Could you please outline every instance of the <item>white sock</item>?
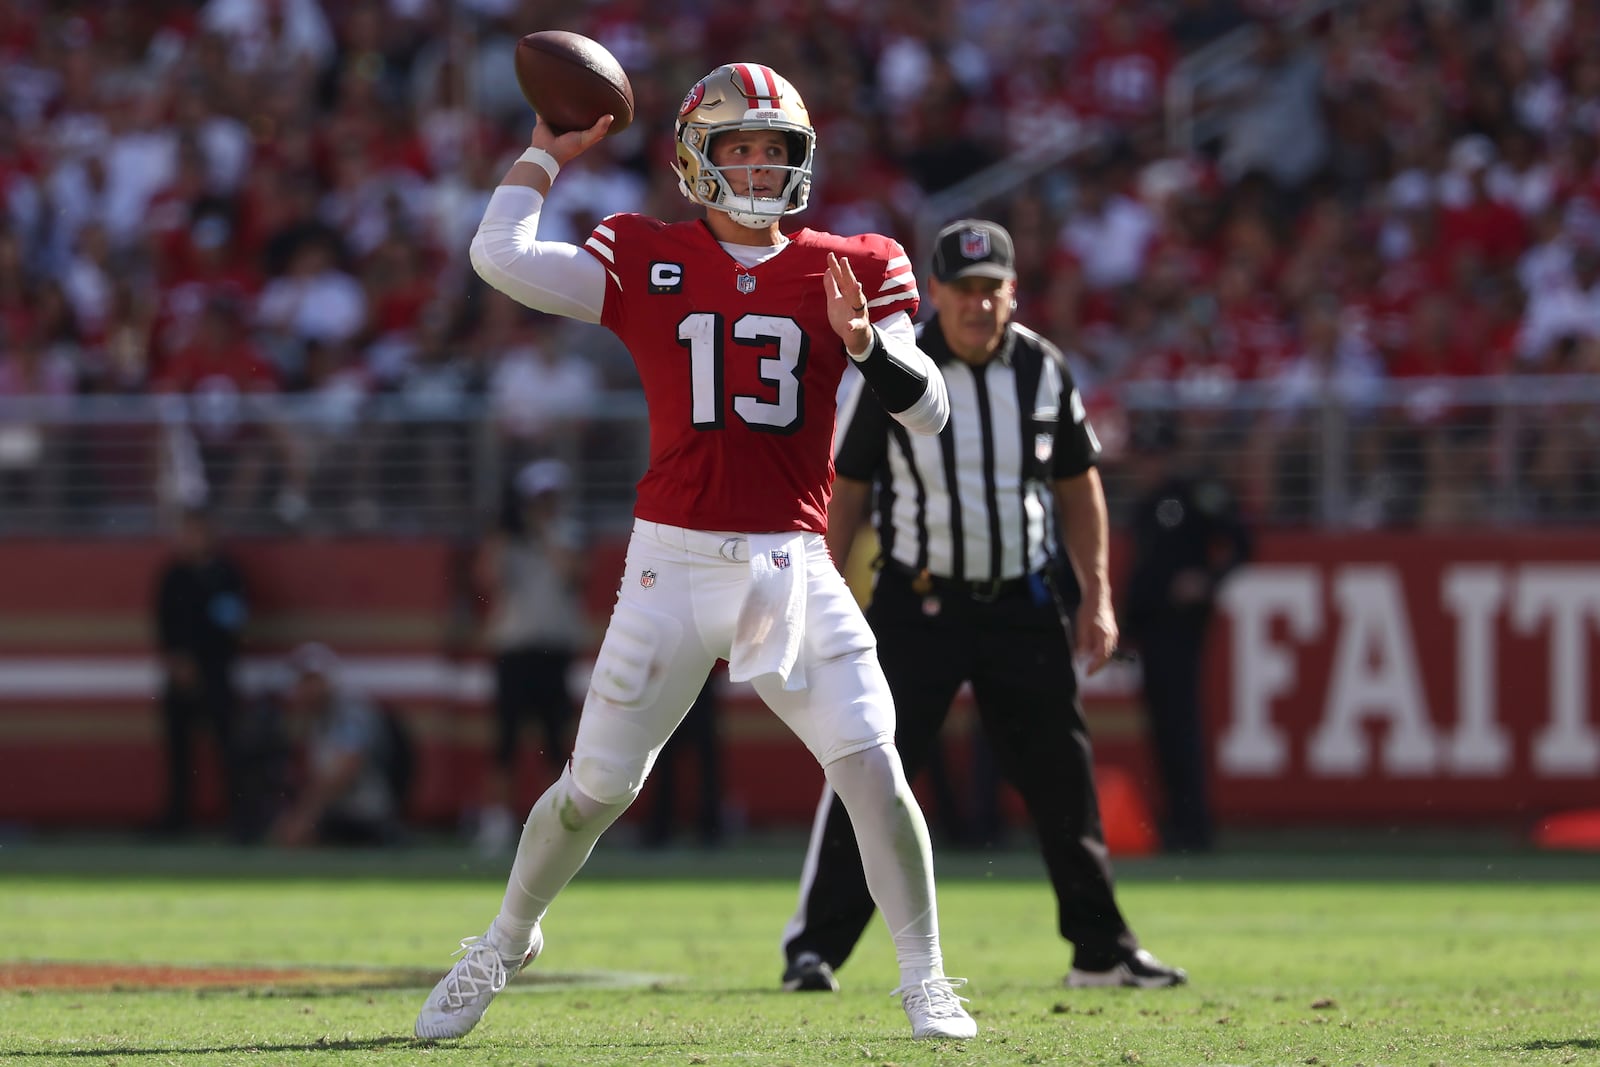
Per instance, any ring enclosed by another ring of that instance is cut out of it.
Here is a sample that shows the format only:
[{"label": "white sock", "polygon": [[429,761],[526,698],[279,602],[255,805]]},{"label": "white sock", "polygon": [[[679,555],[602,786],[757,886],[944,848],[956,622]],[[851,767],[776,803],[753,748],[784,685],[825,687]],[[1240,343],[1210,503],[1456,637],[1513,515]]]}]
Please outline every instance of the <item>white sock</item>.
[{"label": "white sock", "polygon": [[601,835],[626,809],[628,803],[604,804],[585,795],[572,783],[570,768],[534,803],[521,835],[500,910],[486,937],[504,959],[520,961],[532,947],[533,932],[553,900],[584,865]]},{"label": "white sock", "polygon": [[846,807],[856,834],[868,887],[892,934],[903,985],[943,975],[930,840],[922,812],[906,780],[898,754],[892,746],[882,746],[844,757],[824,768],[828,781]]}]

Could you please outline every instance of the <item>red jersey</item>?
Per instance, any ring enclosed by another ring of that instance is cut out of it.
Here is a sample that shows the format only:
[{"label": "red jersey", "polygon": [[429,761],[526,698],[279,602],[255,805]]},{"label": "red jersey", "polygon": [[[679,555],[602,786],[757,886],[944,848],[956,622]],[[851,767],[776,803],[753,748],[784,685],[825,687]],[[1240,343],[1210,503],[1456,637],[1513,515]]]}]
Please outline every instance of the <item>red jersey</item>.
[{"label": "red jersey", "polygon": [[747,270],[728,255],[703,220],[669,223],[637,214],[610,216],[597,225],[584,246],[605,267],[606,287],[602,324],[622,339],[638,369],[650,415],[649,467],[638,484],[635,514],[642,519],[692,529],[762,532],[801,530],[824,532],[833,476],[832,452],[837,390],[849,358],[828,320],[823,279],[829,251],[848,260],[866,295],[871,320],[919,308],[912,263],[897,241],[875,234],[846,237],[802,229],[776,255]]}]

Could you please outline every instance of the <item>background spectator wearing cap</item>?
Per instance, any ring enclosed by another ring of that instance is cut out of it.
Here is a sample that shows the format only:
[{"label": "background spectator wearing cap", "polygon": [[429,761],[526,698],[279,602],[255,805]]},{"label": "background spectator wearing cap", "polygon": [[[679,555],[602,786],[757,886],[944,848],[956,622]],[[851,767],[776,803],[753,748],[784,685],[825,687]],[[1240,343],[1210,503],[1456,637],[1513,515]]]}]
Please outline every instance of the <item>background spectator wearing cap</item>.
[{"label": "background spectator wearing cap", "polygon": [[[495,746],[485,775],[484,800],[477,832],[477,846],[486,853],[512,848],[517,823],[511,812],[527,807],[513,789],[522,721],[531,716],[541,727],[542,743],[538,750],[553,780],[568,756],[575,708],[568,681],[576,651],[587,639],[588,625],[581,596],[584,577],[581,531],[565,510],[572,484],[570,469],[559,460],[543,459],[524,465],[507,486],[497,526],[481,545],[474,572],[479,590],[489,603],[484,639],[494,655]],[[549,784],[523,782],[529,789]]]},{"label": "background spectator wearing cap", "polygon": [[316,844],[381,845],[401,843],[405,835],[403,815],[411,777],[411,746],[396,716],[356,687],[346,676],[338,656],[324,644],[302,644],[288,657],[289,681],[283,699],[289,731],[300,736],[298,770],[290,804],[271,826],[270,842],[292,847]]}]

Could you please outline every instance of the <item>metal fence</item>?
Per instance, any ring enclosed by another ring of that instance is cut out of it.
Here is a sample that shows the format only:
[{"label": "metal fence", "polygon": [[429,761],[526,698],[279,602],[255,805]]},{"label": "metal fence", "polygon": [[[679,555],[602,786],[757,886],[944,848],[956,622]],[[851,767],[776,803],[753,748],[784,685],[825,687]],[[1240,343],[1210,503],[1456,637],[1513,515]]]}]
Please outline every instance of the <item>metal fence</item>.
[{"label": "metal fence", "polygon": [[[60,397],[0,399],[0,536],[130,536],[153,532],[182,506],[204,500],[231,531],[470,535],[493,516],[509,472],[535,456],[555,454],[576,471],[577,517],[592,531],[624,529],[648,448],[644,406],[639,394],[619,391],[575,414],[556,439],[532,443],[505,432],[479,398],[424,411],[391,397],[334,405],[316,397]],[[1101,392],[1090,411],[1107,453],[1102,468],[1114,514],[1118,516],[1156,467],[1174,463],[1219,477],[1240,497],[1248,514],[1261,523],[1376,528],[1430,525],[1589,523],[1600,521],[1600,377],[1412,380],[1358,388],[1299,379],[1297,384],[1140,383]]]},{"label": "metal fence", "polygon": [[[1589,523],[1600,521],[1600,377],[1580,376],[1344,380],[1307,375],[1270,383],[1240,384],[1216,380],[1126,385],[1098,422],[1112,455],[1137,455],[1140,439],[1165,441],[1177,463],[1224,478],[1242,499],[1246,513],[1264,524],[1358,528]],[[1106,465],[1112,500],[1125,500],[1138,460]]]},{"label": "metal fence", "polygon": [[377,397],[355,404],[310,396],[241,396],[232,392],[213,396],[145,397],[0,398],[0,537],[23,535],[132,536],[162,528],[176,511],[203,502],[223,527],[236,532],[378,533],[396,535],[462,535],[477,532],[495,515],[510,473],[532,458],[559,457],[574,468],[576,517],[593,530],[626,523],[634,485],[646,462],[645,409],[637,394],[608,394],[589,411],[572,413],[557,440],[529,440],[504,430],[483,398],[453,399],[424,409],[398,398]]}]

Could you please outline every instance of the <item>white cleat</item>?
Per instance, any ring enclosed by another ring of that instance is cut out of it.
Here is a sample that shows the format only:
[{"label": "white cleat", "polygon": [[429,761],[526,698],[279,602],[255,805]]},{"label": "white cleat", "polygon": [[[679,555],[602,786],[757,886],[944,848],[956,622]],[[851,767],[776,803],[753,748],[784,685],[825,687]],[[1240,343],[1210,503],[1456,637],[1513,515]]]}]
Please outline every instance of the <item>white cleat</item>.
[{"label": "white cleat", "polygon": [[967,982],[965,978],[937,977],[899,987],[892,993],[901,995],[903,1007],[912,1025],[914,1039],[969,1039],[975,1037],[978,1031],[977,1024],[961,1005],[967,1000],[953,991]]},{"label": "white cleat", "polygon": [[462,939],[457,953],[460,957],[452,968],[434,987],[416,1021],[414,1031],[419,1039],[451,1039],[463,1037],[475,1027],[496,995],[503,989],[510,978],[538,956],[543,946],[542,931],[536,927],[532,946],[524,959],[510,966],[484,936]]}]

